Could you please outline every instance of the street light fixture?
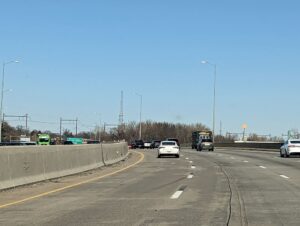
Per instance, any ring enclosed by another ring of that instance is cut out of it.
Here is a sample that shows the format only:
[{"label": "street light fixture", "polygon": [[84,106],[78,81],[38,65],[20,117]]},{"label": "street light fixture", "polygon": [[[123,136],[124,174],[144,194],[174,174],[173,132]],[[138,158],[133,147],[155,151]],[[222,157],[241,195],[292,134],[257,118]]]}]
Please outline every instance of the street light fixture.
[{"label": "street light fixture", "polygon": [[203,64],[207,64],[214,67],[214,84],[213,99],[213,140],[214,142],[215,134],[215,104],[216,100],[215,102],[216,96],[216,75],[217,65],[204,60],[200,62]]},{"label": "street light fixture", "polygon": [[139,125],[140,123],[139,128],[139,140],[143,139],[142,138],[142,95],[137,93],[135,94],[138,95],[140,98],[140,122]]},{"label": "street light fixture", "polygon": [[1,95],[0,112],[0,144],[2,141],[2,132],[3,116],[3,104],[4,90],[4,86],[5,70],[5,66],[8,64],[15,63],[19,63],[19,61],[15,60],[17,61],[13,61],[3,62],[2,81],[1,91]]}]

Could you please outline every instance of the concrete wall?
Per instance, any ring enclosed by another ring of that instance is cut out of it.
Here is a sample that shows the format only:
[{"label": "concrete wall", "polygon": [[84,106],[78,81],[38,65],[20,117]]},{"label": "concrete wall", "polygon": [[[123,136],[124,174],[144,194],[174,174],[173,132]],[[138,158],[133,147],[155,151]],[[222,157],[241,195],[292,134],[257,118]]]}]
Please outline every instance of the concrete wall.
[{"label": "concrete wall", "polygon": [[64,176],[74,174],[107,165],[112,164],[125,159],[128,153],[128,145],[124,141],[123,143],[103,144],[77,145],[32,146],[22,146],[0,147],[0,190],[17,186],[36,182],[40,181]]},{"label": "concrete wall", "polygon": [[247,148],[264,149],[268,149],[279,150],[282,144],[283,143],[274,143],[252,142],[254,143],[248,142],[244,142],[246,143],[215,143],[215,147],[226,147],[243,148]]}]

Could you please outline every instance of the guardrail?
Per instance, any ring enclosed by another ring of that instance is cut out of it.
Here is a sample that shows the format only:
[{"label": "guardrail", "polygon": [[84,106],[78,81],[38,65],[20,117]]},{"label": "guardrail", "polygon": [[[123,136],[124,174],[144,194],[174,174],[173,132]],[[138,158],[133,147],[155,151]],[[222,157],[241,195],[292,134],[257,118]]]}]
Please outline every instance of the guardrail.
[{"label": "guardrail", "polygon": [[0,190],[37,182],[74,174],[97,168],[102,166],[116,163],[126,158],[128,154],[128,146],[126,142],[120,142],[122,143],[106,144],[72,145],[34,146],[18,146],[0,147]]}]

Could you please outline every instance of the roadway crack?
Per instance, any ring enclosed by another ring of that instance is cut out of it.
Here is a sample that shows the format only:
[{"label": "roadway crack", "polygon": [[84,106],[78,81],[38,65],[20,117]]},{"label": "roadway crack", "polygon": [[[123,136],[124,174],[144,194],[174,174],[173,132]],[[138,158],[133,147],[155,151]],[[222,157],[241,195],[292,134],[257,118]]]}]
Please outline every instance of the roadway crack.
[{"label": "roadway crack", "polygon": [[216,162],[212,162],[215,164],[216,164],[224,175],[226,179],[228,185],[229,193],[228,211],[228,215],[226,223],[226,226],[229,226],[232,220],[233,216],[234,195],[236,195],[237,202],[238,204],[240,225],[243,226],[248,226],[248,222],[245,209],[244,201],[234,182],[233,182],[231,177],[229,173],[224,169],[223,165],[220,164]]}]

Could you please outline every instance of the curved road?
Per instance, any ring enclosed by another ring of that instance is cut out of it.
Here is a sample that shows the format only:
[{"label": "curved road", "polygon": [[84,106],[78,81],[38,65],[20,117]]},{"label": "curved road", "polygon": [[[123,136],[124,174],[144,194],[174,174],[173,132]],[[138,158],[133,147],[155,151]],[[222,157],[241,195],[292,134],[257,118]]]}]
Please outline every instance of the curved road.
[{"label": "curved road", "polygon": [[[156,158],[156,151],[150,150],[138,151],[142,154],[134,153],[128,161],[137,162],[144,155],[143,161],[137,165],[106,177],[95,178],[94,174],[89,175],[92,179],[86,183],[39,197],[31,200],[2,208],[0,202],[0,225],[52,225],[129,225],[192,225],[255,225],[259,226],[268,225],[272,226],[283,225],[299,225],[300,219],[300,158],[280,158],[278,152],[266,152],[232,149],[218,149],[214,152],[199,152],[189,149],[183,149],[181,158]],[[2,200],[6,196],[14,197],[14,201],[21,193],[23,197],[30,196],[31,189],[24,190],[18,189],[1,192]],[[83,176],[78,175],[73,178],[76,182],[87,179]],[[117,171],[119,166],[111,166],[110,172]],[[46,183],[42,190],[51,186]]]}]

